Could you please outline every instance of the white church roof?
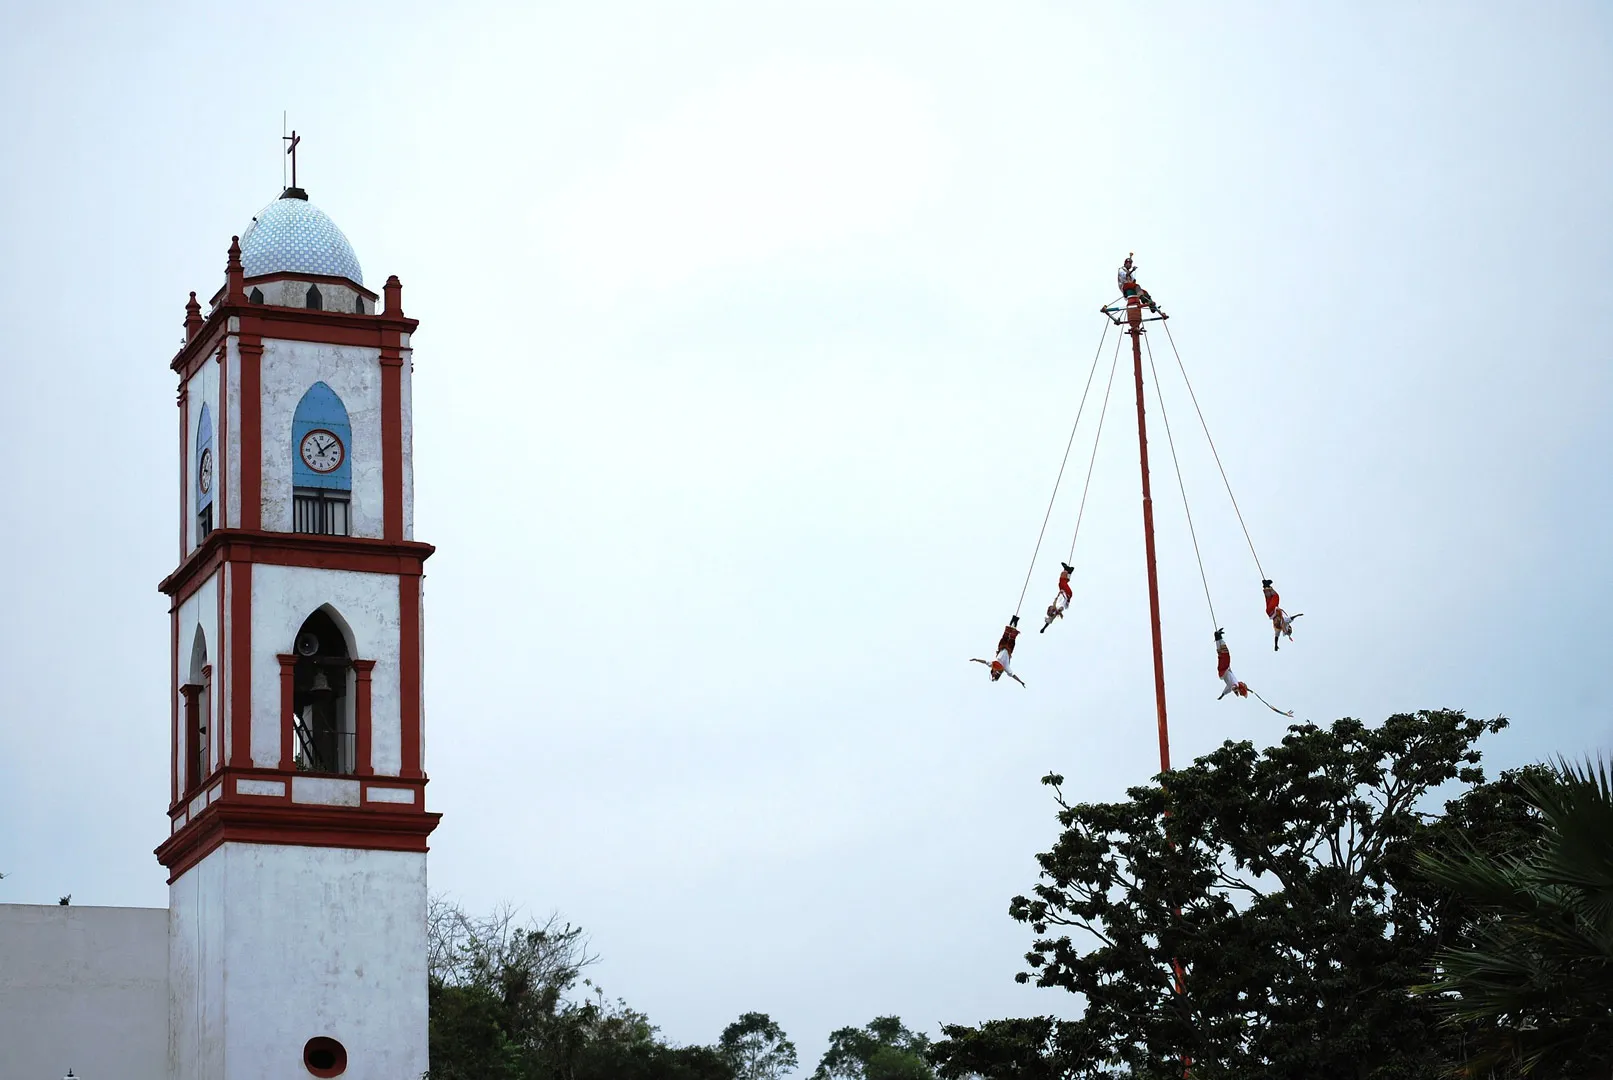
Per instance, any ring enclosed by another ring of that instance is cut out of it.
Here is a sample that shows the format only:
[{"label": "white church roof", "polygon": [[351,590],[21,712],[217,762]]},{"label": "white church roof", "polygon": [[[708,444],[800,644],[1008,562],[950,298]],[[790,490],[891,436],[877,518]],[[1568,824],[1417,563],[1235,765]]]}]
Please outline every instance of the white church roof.
[{"label": "white church roof", "polygon": [[242,264],[246,278],[286,271],[342,277],[363,285],[362,270],[352,247],[343,233],[325,213],[311,203],[300,189],[290,187],[285,194],[262,209],[240,239]]}]

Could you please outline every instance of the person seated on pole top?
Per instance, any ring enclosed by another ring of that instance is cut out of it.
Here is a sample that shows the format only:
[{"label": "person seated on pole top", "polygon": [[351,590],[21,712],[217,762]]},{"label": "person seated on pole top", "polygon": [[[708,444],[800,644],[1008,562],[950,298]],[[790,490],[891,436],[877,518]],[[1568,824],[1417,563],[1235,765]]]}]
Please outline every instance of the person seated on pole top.
[{"label": "person seated on pole top", "polygon": [[1158,314],[1159,310],[1157,305],[1146,290],[1142,288],[1135,278],[1134,272],[1136,268],[1133,262],[1133,254],[1128,254],[1117,274],[1117,279],[1124,298],[1136,297],[1142,303],[1148,306],[1151,312]]},{"label": "person seated on pole top", "polygon": [[1062,569],[1058,579],[1058,590],[1053,602],[1047,609],[1044,625],[1040,632],[1044,633],[1055,619],[1062,617],[1072,598],[1073,594],[1070,578],[1074,568],[1069,564],[1060,562]]},{"label": "person seated on pole top", "polygon": [[997,681],[1005,674],[1023,686],[1025,682],[1010,670],[1009,665],[1019,631],[1017,627],[1018,619],[1016,614],[1005,628],[1002,636],[999,641],[996,658],[990,661],[978,658],[971,658],[971,662],[980,663],[989,667],[991,681]]}]

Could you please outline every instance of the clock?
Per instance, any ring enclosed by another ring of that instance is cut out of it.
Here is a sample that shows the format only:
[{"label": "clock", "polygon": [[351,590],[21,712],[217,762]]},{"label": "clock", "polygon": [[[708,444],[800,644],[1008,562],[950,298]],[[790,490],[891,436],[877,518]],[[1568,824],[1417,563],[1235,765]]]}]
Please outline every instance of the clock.
[{"label": "clock", "polygon": [[207,494],[211,491],[213,468],[213,458],[211,448],[204,448],[201,452],[198,469],[199,474],[198,483],[199,489],[202,494]]},{"label": "clock", "polygon": [[300,456],[309,469],[316,473],[323,474],[331,473],[341,466],[345,457],[345,450],[340,438],[334,432],[324,429],[312,429],[302,438],[299,449]]}]

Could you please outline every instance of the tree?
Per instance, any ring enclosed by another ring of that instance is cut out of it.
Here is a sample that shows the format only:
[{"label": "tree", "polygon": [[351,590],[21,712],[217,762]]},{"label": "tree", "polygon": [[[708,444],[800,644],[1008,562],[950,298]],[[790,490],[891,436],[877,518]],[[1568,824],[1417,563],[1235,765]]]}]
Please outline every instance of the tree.
[{"label": "tree", "polygon": [[1469,935],[1441,949],[1433,959],[1431,981],[1417,990],[1462,1027],[1476,1066],[1518,1066],[1535,1078],[1606,1077],[1613,1068],[1613,783],[1605,761],[1581,766],[1562,762],[1554,769],[1540,769],[1518,776],[1516,784],[1526,805],[1539,816],[1531,842],[1500,852],[1464,838],[1446,852],[1425,853],[1419,861],[1426,878],[1470,905],[1478,913]]},{"label": "tree", "polygon": [[978,1028],[946,1024],[942,1030],[945,1038],[932,1047],[929,1056],[941,1080],[966,1080],[975,1076],[990,1080],[1074,1080],[1111,1075],[1101,1070],[1095,1072],[1076,1063],[1091,1059],[1090,1049],[1074,1045],[1082,1030],[1080,1023],[1047,1017],[990,1020]]},{"label": "tree", "polygon": [[796,1068],[798,1061],[797,1051],[780,1026],[766,1014],[749,1011],[725,1028],[719,1039],[717,1049],[731,1065],[738,1080],[779,1080]]},{"label": "tree", "polygon": [[[1471,790],[1483,783],[1476,741],[1508,722],[1476,720],[1451,710],[1395,715],[1375,729],[1349,718],[1327,727],[1294,724],[1280,744],[1258,754],[1250,742],[1231,743],[1113,804],[1070,804],[1055,774],[1043,779],[1054,789],[1063,833],[1039,861],[1042,872],[1033,897],[1015,896],[1009,913],[1039,934],[1018,979],[1086,996],[1083,1019],[1056,1029],[1052,1076],[1102,1076],[1107,1068],[1139,1078],[1181,1076],[1186,1058],[1199,1079],[1269,1075],[1393,1079],[1435,1077],[1441,1069],[1443,1031],[1430,1004],[1407,993],[1439,943],[1455,935],[1461,912],[1411,874],[1416,852],[1446,835],[1422,809],[1434,789],[1456,780],[1468,788],[1458,813],[1476,813],[1494,801]],[[951,1048],[1025,1058],[1029,1031],[996,1031],[991,1040],[949,1032]]]},{"label": "tree", "polygon": [[[561,923],[558,916],[518,923],[515,910],[506,906],[485,917],[472,917],[456,906],[434,897],[428,909],[428,989],[430,1005],[430,1080],[734,1080],[734,1071],[718,1051],[710,1047],[672,1047],[661,1041],[648,1018],[620,1001],[608,1002],[602,990],[580,975],[595,959],[580,928]],[[579,981],[586,990],[575,997]]]},{"label": "tree", "polygon": [[923,1034],[911,1032],[896,1015],[876,1018],[863,1028],[845,1027],[832,1032],[829,1038],[829,1046],[812,1076],[812,1080],[930,1080],[934,1075],[927,1063],[929,1040]]}]

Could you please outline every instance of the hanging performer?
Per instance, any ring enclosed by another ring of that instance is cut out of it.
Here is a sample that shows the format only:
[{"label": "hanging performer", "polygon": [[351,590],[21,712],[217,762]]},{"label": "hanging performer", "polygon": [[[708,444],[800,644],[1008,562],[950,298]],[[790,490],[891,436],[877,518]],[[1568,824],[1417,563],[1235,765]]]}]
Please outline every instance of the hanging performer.
[{"label": "hanging performer", "polygon": [[1264,579],[1261,584],[1265,598],[1267,616],[1271,619],[1274,630],[1274,652],[1280,648],[1280,638],[1285,635],[1292,641],[1292,627],[1293,621],[1304,614],[1299,612],[1292,616],[1287,615],[1280,605],[1280,596],[1273,587],[1271,579]]},{"label": "hanging performer", "polygon": [[1224,688],[1217,700],[1224,698],[1229,692],[1240,697],[1247,697],[1252,694],[1270,709],[1280,715],[1293,717],[1292,711],[1285,711],[1277,709],[1237,678],[1230,668],[1230,651],[1223,638],[1223,629],[1216,629],[1214,636],[1217,659],[1217,673],[1224,683]]},{"label": "hanging performer", "polygon": [[989,667],[991,681],[998,681],[1004,673],[1024,687],[1024,681],[1011,671],[1009,666],[1019,631],[1017,625],[1019,616],[1015,615],[1006,627],[999,641],[996,658],[990,661],[978,658],[971,658],[971,662],[980,663]]},{"label": "hanging performer", "polygon": [[1069,564],[1060,562],[1062,569],[1058,579],[1058,591],[1053,602],[1047,609],[1044,625],[1040,632],[1044,633],[1055,619],[1062,617],[1072,598],[1073,594],[1070,578],[1074,568]]},{"label": "hanging performer", "polygon": [[1124,298],[1136,297],[1155,314],[1159,313],[1158,307],[1149,294],[1136,280],[1134,274],[1133,254],[1128,254],[1118,271],[1117,279]]}]

